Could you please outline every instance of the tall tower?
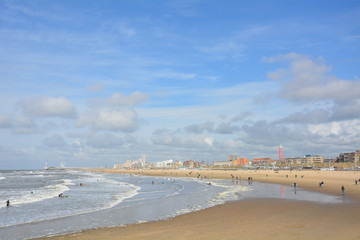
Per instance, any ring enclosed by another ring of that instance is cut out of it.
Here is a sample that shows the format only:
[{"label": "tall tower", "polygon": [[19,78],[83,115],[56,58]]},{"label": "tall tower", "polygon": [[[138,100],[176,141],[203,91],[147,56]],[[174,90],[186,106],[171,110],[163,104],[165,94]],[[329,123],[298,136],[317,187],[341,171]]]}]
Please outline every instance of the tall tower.
[{"label": "tall tower", "polygon": [[279,161],[281,161],[283,157],[283,152],[282,145],[280,145],[279,148]]}]

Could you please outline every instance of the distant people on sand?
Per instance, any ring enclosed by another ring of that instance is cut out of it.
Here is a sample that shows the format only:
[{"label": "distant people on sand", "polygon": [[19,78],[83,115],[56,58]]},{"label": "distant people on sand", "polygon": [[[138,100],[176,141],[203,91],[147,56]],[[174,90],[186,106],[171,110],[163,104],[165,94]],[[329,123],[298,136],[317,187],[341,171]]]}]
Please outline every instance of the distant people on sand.
[{"label": "distant people on sand", "polygon": [[343,185],[341,188],[342,194],[346,193],[345,192],[345,187]]}]

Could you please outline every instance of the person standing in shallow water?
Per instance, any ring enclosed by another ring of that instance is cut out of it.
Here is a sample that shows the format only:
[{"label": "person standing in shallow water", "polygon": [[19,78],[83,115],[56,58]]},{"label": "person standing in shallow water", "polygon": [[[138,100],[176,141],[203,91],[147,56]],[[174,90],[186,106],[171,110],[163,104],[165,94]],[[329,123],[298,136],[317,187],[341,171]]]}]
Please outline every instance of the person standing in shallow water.
[{"label": "person standing in shallow water", "polygon": [[8,199],[6,202],[6,206],[9,207],[10,205],[10,201]]},{"label": "person standing in shallow water", "polygon": [[345,192],[345,189],[343,185],[342,188],[341,186],[342,194],[346,193]]}]

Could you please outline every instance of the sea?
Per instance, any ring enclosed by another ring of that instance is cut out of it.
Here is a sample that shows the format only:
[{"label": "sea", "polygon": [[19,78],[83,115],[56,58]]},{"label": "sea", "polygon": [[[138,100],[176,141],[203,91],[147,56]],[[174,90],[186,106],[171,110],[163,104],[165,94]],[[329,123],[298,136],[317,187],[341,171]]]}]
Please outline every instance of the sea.
[{"label": "sea", "polygon": [[[19,240],[77,232],[84,230],[115,226],[120,226],[167,219],[183,214],[200,210],[231,201],[253,198],[276,198],[309,201],[331,204],[345,203],[342,197],[306,191],[299,187],[295,189],[287,186],[235,180],[225,180],[189,178],[155,177],[148,176],[98,173],[69,169],[51,170],[24,170],[0,171],[0,239],[13,240]],[[9,199],[10,205],[5,204]]]}]

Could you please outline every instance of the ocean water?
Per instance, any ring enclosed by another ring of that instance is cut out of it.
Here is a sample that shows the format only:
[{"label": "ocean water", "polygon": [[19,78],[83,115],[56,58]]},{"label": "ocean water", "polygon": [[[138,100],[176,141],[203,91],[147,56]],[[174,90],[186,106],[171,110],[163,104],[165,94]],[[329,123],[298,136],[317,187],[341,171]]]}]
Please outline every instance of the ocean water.
[{"label": "ocean water", "polygon": [[[170,218],[178,215],[203,209],[230,201],[252,198],[277,198],[312,201],[327,203],[341,203],[345,200],[341,197],[305,191],[300,188],[296,191],[292,188],[274,184],[250,183],[243,181],[154,177],[130,175],[96,173],[71,170],[34,170],[32,171],[0,171],[0,239],[15,240],[75,232],[87,229],[133,224],[148,221],[153,221]],[[10,207],[6,206],[6,200],[10,200]],[[58,196],[62,193],[62,197]]]}]

